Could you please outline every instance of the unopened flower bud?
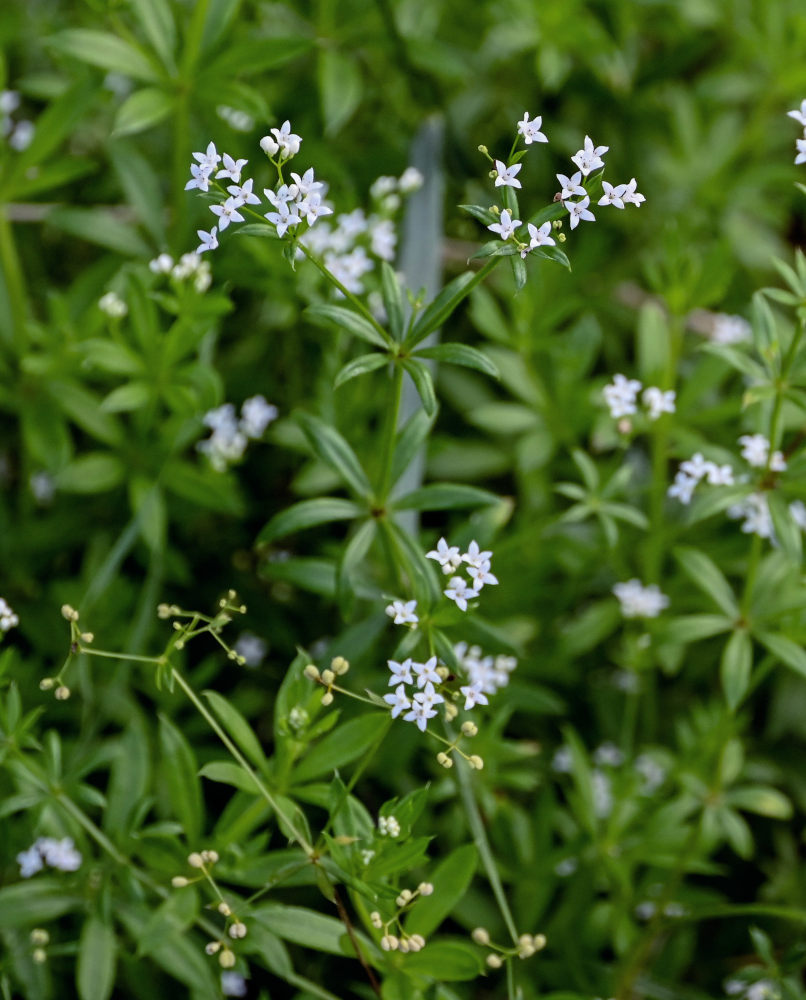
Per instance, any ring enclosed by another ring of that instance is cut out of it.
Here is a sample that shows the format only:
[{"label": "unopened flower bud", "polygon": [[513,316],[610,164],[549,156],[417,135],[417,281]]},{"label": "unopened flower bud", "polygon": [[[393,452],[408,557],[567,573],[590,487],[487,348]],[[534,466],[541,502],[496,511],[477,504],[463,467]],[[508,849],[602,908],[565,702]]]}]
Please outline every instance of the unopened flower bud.
[{"label": "unopened flower bud", "polygon": [[452,702],[446,701],[444,706],[444,710],[445,717],[448,722],[452,721],[458,714],[458,709]]},{"label": "unopened flower bud", "polygon": [[319,671],[315,664],[310,663],[305,667],[303,672],[306,677],[311,680],[315,681],[319,680],[320,676]]},{"label": "unopened flower bud", "polygon": [[478,726],[473,722],[469,720],[462,723],[461,730],[464,735],[468,737],[474,737],[478,732]]},{"label": "unopened flower bud", "polygon": [[350,666],[348,661],[344,657],[338,656],[331,661],[331,669],[338,675],[343,675],[347,673]]},{"label": "unopened flower bud", "polygon": [[42,948],[35,948],[32,953],[32,958],[35,963],[40,965],[45,963],[47,959],[47,955],[46,951]]},{"label": "unopened flower bud", "polygon": [[206,944],[205,948],[205,952],[209,957],[215,954],[221,949],[221,943],[218,941],[211,941]]},{"label": "unopened flower bud", "polygon": [[157,614],[160,619],[167,619],[171,614],[171,607],[166,603],[160,603],[157,608]]},{"label": "unopened flower bud", "polygon": [[246,925],[240,921],[236,921],[229,927],[229,934],[232,939],[243,939],[247,934],[248,930]]},{"label": "unopened flower bud", "polygon": [[204,866],[204,862],[203,858],[201,854],[197,852],[192,852],[188,857],[188,864],[192,867],[200,869]]},{"label": "unopened flower bud", "polygon": [[536,951],[540,951],[546,946],[547,940],[545,935],[541,933],[533,937],[533,946]]},{"label": "unopened flower bud", "polygon": [[422,949],[425,945],[425,940],[422,936],[418,934],[413,934],[409,939],[409,943],[411,951],[418,951]]},{"label": "unopened flower bud", "polygon": [[490,940],[489,932],[483,927],[477,927],[472,932],[471,936],[473,941],[477,944],[484,946],[488,945]]},{"label": "unopened flower bud", "polygon": [[384,951],[393,951],[398,949],[399,943],[398,939],[394,935],[386,934],[381,938],[381,946]]},{"label": "unopened flower bud", "polygon": [[264,136],[260,141],[260,147],[268,157],[272,157],[276,155],[280,148],[278,143],[270,136]]},{"label": "unopened flower bud", "polygon": [[450,759],[448,755],[444,752],[440,751],[437,755],[436,758],[439,764],[444,767],[450,767]]},{"label": "unopened flower bud", "polygon": [[372,926],[379,929],[382,925],[382,919],[380,913],[377,911],[372,911],[370,914],[370,921]]},{"label": "unopened flower bud", "polygon": [[69,699],[71,692],[69,688],[65,685],[61,685],[57,687],[54,693],[56,699],[62,701]]},{"label": "unopened flower bud", "polygon": [[518,957],[523,960],[527,959],[531,957],[535,954],[535,949],[530,945],[520,947],[518,951]]},{"label": "unopened flower bud", "polygon": [[205,863],[214,864],[218,862],[219,858],[218,852],[214,850],[206,850],[201,852],[202,857]]},{"label": "unopened flower bud", "polygon": [[518,944],[520,948],[527,947],[532,947],[533,943],[533,939],[531,935],[527,934],[521,934],[518,939]]},{"label": "unopened flower bud", "polygon": [[488,154],[488,149],[486,145],[480,144],[478,147],[478,151],[484,154]]},{"label": "unopened flower bud", "polygon": [[61,614],[66,620],[76,622],[79,618],[79,613],[68,604],[64,604],[61,608]]},{"label": "unopened flower bud", "polygon": [[443,681],[447,679],[450,674],[449,670],[446,666],[442,665],[436,668],[436,672]]},{"label": "unopened flower bud", "polygon": [[325,669],[321,675],[321,679],[324,684],[329,685],[333,684],[335,680],[335,675],[333,671],[329,669]]},{"label": "unopened flower bud", "polygon": [[489,967],[494,969],[498,969],[502,967],[503,962],[501,958],[495,953],[489,953],[486,958],[486,962]]},{"label": "unopened flower bud", "polygon": [[49,941],[49,934],[47,930],[40,928],[34,928],[30,933],[30,939],[33,944],[38,945],[46,945]]},{"label": "unopened flower bud", "polygon": [[333,702],[334,698],[333,694],[330,692],[326,692],[322,695],[321,702],[322,706],[329,706]]},{"label": "unopened flower bud", "polygon": [[478,755],[473,755],[469,757],[468,762],[470,766],[478,770],[483,769],[484,765],[483,759]]},{"label": "unopened flower bud", "polygon": [[559,232],[557,236],[557,238],[558,242],[562,243],[566,242],[567,237],[565,233],[561,232]]},{"label": "unopened flower bud", "polygon": [[171,879],[171,883],[172,887],[177,888],[181,888],[186,887],[189,883],[189,879],[183,876],[176,876]]},{"label": "unopened flower bud", "polygon": [[429,882],[421,882],[418,887],[418,891],[421,896],[428,896],[434,893],[434,889],[433,884]]},{"label": "unopened flower bud", "polygon": [[39,686],[40,690],[45,691],[52,689],[56,683],[54,678],[44,678],[40,681]]},{"label": "unopened flower bud", "polygon": [[230,950],[224,947],[219,956],[219,963],[222,968],[228,969],[233,967],[236,962],[236,955]]},{"label": "unopened flower bud", "polygon": [[403,936],[399,941],[399,949],[402,953],[406,953],[410,951],[409,944],[409,940]]},{"label": "unopened flower bud", "polygon": [[90,632],[85,632],[80,635],[81,640],[86,643],[92,643],[94,639],[94,634]]},{"label": "unopened flower bud", "polygon": [[230,907],[227,903],[222,901],[218,905],[217,909],[220,914],[224,916],[230,916],[232,911]]}]

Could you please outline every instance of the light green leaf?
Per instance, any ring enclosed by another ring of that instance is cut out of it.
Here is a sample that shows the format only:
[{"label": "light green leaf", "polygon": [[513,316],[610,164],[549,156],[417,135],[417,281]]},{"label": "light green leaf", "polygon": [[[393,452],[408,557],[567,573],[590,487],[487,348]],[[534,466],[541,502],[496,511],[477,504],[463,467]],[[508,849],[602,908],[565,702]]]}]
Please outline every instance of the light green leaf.
[{"label": "light green leaf", "polygon": [[[337,955],[356,956],[343,923],[335,918],[298,906],[289,906],[277,903],[270,903],[252,908],[252,917],[264,927],[281,938],[314,950]],[[376,950],[371,942],[360,932],[355,932],[366,953],[373,954]]]},{"label": "light green leaf", "polygon": [[696,586],[711,597],[724,613],[734,619],[738,617],[739,609],[733,592],[725,577],[710,558],[696,548],[681,548],[675,550],[675,556],[685,572]]},{"label": "light green leaf", "polygon": [[298,412],[296,417],[317,456],[338,474],[351,490],[363,498],[369,498],[372,493],[371,485],[353,450],[341,434],[333,427],[321,420],[309,414]]},{"label": "light green leaf", "polygon": [[404,327],[404,312],[403,299],[400,281],[391,265],[386,261],[381,261],[381,288],[383,301],[388,320],[389,328],[393,338],[397,341],[402,339]]},{"label": "light green leaf", "polygon": [[411,333],[406,340],[406,346],[412,347],[419,343],[448,318],[478,282],[477,272],[467,271],[460,275],[443,288],[417,319]]},{"label": "light green leaf", "polygon": [[433,483],[417,489],[394,500],[391,506],[396,510],[440,510],[484,506],[498,503],[500,499],[496,494],[480,488],[459,483]]},{"label": "light green leaf", "polygon": [[353,115],[360,104],[363,92],[363,80],[354,56],[345,53],[331,47],[325,47],[320,52],[318,68],[319,95],[326,135],[336,135]]},{"label": "light green leaf", "polygon": [[102,69],[118,73],[148,82],[156,82],[159,78],[159,74],[143,51],[138,47],[109,32],[86,29],[67,29],[48,39],[49,46],[59,52]]},{"label": "light green leaf", "polygon": [[411,377],[423,404],[425,412],[430,416],[435,414],[437,409],[437,402],[432,377],[426,365],[422,362],[414,360],[403,360],[402,365]]},{"label": "light green leaf", "polygon": [[773,655],[800,675],[806,677],[806,652],[803,647],[787,637],[779,634],[764,632],[757,632],[756,637]]},{"label": "light green leaf", "polygon": [[120,106],[115,117],[113,136],[120,137],[139,133],[165,120],[174,110],[174,98],[168,93],[159,87],[146,87],[132,93]]},{"label": "light green leaf", "polygon": [[255,795],[259,794],[259,789],[252,777],[239,765],[231,761],[212,761],[204,765],[199,772],[199,776],[217,782],[227,784],[246,792]]},{"label": "light green leaf", "polygon": [[430,943],[423,950],[406,956],[402,967],[413,975],[426,976],[438,981],[464,981],[476,979],[484,969],[484,963],[480,951],[463,939],[442,938]]},{"label": "light green leaf", "polygon": [[170,70],[174,65],[174,57],[177,37],[175,24],[169,0],[131,0],[130,5],[131,11],[139,21],[150,43],[165,67]]},{"label": "light green leaf", "polygon": [[108,1000],[114,987],[117,943],[113,929],[96,917],[89,917],[84,924],[80,940],[76,968],[76,984],[81,1000]]},{"label": "light green leaf", "polygon": [[387,348],[390,342],[368,319],[349,308],[327,304],[316,304],[309,307],[304,311],[303,316],[316,326],[338,330],[344,330],[376,346]]},{"label": "light green leaf", "polygon": [[497,379],[500,374],[496,365],[482,352],[466,345],[455,343],[446,343],[432,347],[421,349],[413,356],[419,358],[423,357],[433,359],[443,363],[459,365],[480,371]]},{"label": "light green leaf", "polygon": [[340,724],[336,730],[328,735],[312,748],[294,770],[292,777],[293,783],[300,784],[330,773],[356,759],[366,752],[388,728],[392,720],[390,715],[380,711],[374,711]]},{"label": "light green leaf", "polygon": [[726,802],[736,808],[772,818],[787,820],[792,817],[793,809],[791,801],[784,795],[776,789],[766,786],[747,786],[731,789],[725,793]]},{"label": "light green leaf", "polygon": [[73,909],[78,909],[83,903],[81,895],[65,891],[64,883],[57,879],[40,876],[35,879],[19,882],[0,888],[0,930],[8,930],[35,925],[41,926],[46,925]]},{"label": "light green leaf", "polygon": [[426,937],[430,936],[450,914],[458,901],[463,897],[469,886],[475,872],[477,863],[477,850],[473,844],[458,847],[428,876],[434,887],[433,894],[419,899],[406,918],[406,930],[408,934],[418,933]]},{"label": "light green leaf", "polygon": [[201,834],[202,816],[202,800],[200,787],[197,775],[198,767],[192,748],[184,736],[166,717],[161,715],[159,719],[159,739],[162,758],[162,767],[160,773],[164,776],[170,795],[171,808],[184,827],[186,843],[191,846],[196,845]]},{"label": "light green leaf", "polygon": [[379,352],[372,352],[360,356],[347,363],[339,370],[334,381],[334,388],[338,388],[353,379],[383,367],[389,363],[390,358],[387,354]]},{"label": "light green leaf", "polygon": [[752,643],[747,633],[742,630],[737,630],[730,637],[724,649],[721,661],[720,672],[721,681],[726,700],[731,710],[735,710],[743,699],[749,686],[752,664]]},{"label": "light green leaf", "polygon": [[114,454],[102,452],[91,452],[76,458],[58,472],[55,477],[55,483],[58,489],[65,492],[88,494],[105,492],[118,486],[124,479],[125,469],[121,460]]},{"label": "light green leaf", "polygon": [[268,543],[292,533],[322,524],[342,520],[352,520],[367,512],[364,507],[352,501],[336,497],[320,497],[310,500],[301,501],[274,516],[264,527],[257,538],[258,543]]},{"label": "light green leaf", "polygon": [[267,766],[267,760],[259,742],[252,728],[240,712],[225,698],[215,691],[205,690],[203,694],[210,704],[214,712],[230,737],[249,760],[259,769],[265,770]]}]

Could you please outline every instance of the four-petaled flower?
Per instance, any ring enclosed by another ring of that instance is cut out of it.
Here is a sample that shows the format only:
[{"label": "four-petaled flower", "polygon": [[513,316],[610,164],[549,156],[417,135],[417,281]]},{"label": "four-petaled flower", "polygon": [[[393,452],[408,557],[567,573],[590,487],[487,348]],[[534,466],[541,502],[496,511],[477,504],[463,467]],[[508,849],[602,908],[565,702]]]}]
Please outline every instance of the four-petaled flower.
[{"label": "four-petaled flower", "polygon": [[805,138],[797,139],[796,142],[797,154],[794,163],[798,165],[806,162],[806,136]]},{"label": "four-petaled flower", "polygon": [[412,666],[412,662],[411,658],[407,658],[402,663],[392,660],[387,661],[391,675],[388,684],[390,686],[398,684],[413,684],[413,679],[411,670]]},{"label": "four-petaled flower", "polygon": [[565,202],[565,206],[569,212],[570,216],[569,225],[572,230],[576,228],[581,220],[590,221],[595,221],[595,216],[588,208],[591,199],[587,196],[578,203]]},{"label": "four-petaled flower", "polygon": [[467,611],[468,599],[477,596],[476,592],[463,577],[452,577],[449,582],[449,587],[442,592],[453,601],[461,611]]},{"label": "four-petaled flower", "polygon": [[395,600],[385,608],[386,614],[393,619],[394,624],[410,624],[415,625],[420,621],[415,611],[418,602],[414,600],[406,602],[399,600]]},{"label": "four-petaled flower", "polygon": [[244,217],[239,213],[238,208],[242,207],[242,203],[237,199],[229,196],[223,204],[210,206],[210,210],[215,214],[219,216],[219,231],[223,231],[232,222],[240,222],[244,221]]},{"label": "four-petaled flower", "polygon": [[624,202],[638,206],[646,200],[644,195],[636,191],[637,181],[633,177],[627,185],[622,185],[623,189],[621,196]]},{"label": "four-petaled flower", "polygon": [[411,710],[404,717],[404,721],[415,721],[419,729],[424,732],[427,726],[427,720],[436,716],[437,713],[433,706],[444,702],[444,698],[436,692],[432,684],[428,682],[423,691],[414,694]]},{"label": "four-petaled flower", "polygon": [[564,200],[575,195],[585,196],[587,192],[581,184],[582,176],[581,171],[577,171],[570,177],[558,173],[556,176],[561,185],[560,198]]},{"label": "four-petaled flower", "polygon": [[259,204],[260,200],[258,196],[253,193],[253,178],[248,178],[242,185],[234,184],[227,187],[227,191],[237,200],[242,204]]},{"label": "four-petaled flower", "polygon": [[529,122],[529,113],[525,112],[524,117],[517,125],[517,131],[523,136],[525,144],[528,145],[534,142],[549,142],[544,133],[540,130],[542,126],[542,117],[538,116],[533,120]]},{"label": "four-petaled flower", "polygon": [[210,232],[198,230],[197,234],[201,242],[198,248],[195,253],[200,254],[206,251],[218,248],[217,231],[217,227],[214,226]]},{"label": "four-petaled flower", "polygon": [[284,236],[289,227],[298,225],[301,220],[294,207],[289,205],[285,202],[279,202],[277,206],[278,212],[273,212],[265,213],[265,218],[276,226],[278,236]]},{"label": "four-petaled flower", "polygon": [[412,669],[417,678],[417,686],[421,688],[430,684],[438,684],[442,681],[437,672],[437,656],[433,656],[424,663],[412,663]]},{"label": "four-petaled flower", "polygon": [[583,146],[571,159],[586,178],[592,171],[604,166],[603,155],[608,152],[609,147],[605,146],[599,146],[595,147],[589,136],[586,135]]},{"label": "four-petaled flower", "polygon": [[476,682],[460,687],[460,691],[465,697],[465,710],[470,710],[477,704],[488,705],[488,700],[482,689],[482,681],[476,681]]},{"label": "four-petaled flower", "polygon": [[249,162],[245,159],[235,159],[225,152],[223,155],[223,168],[216,173],[216,179],[224,178],[228,178],[237,184],[240,180],[242,168]]},{"label": "four-petaled flower", "polygon": [[500,216],[500,222],[488,225],[488,229],[493,232],[500,234],[501,239],[505,241],[509,239],[514,233],[515,229],[521,226],[521,220],[513,220],[509,211],[503,210]]},{"label": "four-petaled flower", "polygon": [[479,565],[470,567],[468,572],[473,582],[473,589],[478,593],[485,584],[497,585],[499,581],[490,571],[490,561],[485,561]]},{"label": "four-petaled flower", "polygon": [[603,196],[598,200],[598,205],[611,205],[618,209],[624,209],[625,205],[623,200],[623,196],[626,190],[626,185],[622,185],[614,186],[603,180],[602,184],[604,192]]},{"label": "four-petaled flower", "polygon": [[459,566],[462,561],[458,546],[449,546],[444,537],[438,540],[436,549],[426,553],[426,558],[437,560],[446,575],[451,572]]},{"label": "four-petaled flower", "polygon": [[492,551],[488,550],[480,550],[478,543],[473,539],[468,546],[467,550],[462,556],[462,561],[472,567],[478,567],[485,563],[489,564],[492,557]]},{"label": "four-petaled flower", "polygon": [[788,116],[796,120],[802,126],[806,129],[806,98],[801,103],[800,108],[787,112]]},{"label": "four-petaled flower", "polygon": [[551,222],[547,221],[538,228],[531,223],[528,223],[528,229],[530,236],[530,249],[544,245],[555,245],[555,241],[549,234],[551,231]]},{"label": "four-petaled flower", "polygon": [[383,696],[384,700],[391,706],[391,714],[393,719],[398,717],[402,711],[411,708],[411,702],[408,698],[403,684],[399,684],[394,693],[387,694]]},{"label": "four-petaled flower", "polygon": [[508,167],[500,160],[495,160],[495,166],[497,174],[495,181],[495,187],[504,186],[510,186],[516,188],[522,188],[520,181],[516,177],[517,173],[521,170],[522,164],[518,163]]}]

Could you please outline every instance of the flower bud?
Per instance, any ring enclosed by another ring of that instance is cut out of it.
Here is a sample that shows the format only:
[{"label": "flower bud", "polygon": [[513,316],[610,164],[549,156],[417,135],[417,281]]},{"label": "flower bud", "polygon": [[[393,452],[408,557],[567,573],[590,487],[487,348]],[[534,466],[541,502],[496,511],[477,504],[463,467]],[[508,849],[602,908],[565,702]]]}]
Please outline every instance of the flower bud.
[{"label": "flower bud", "polygon": [[444,711],[445,717],[448,722],[452,721],[458,714],[458,709],[452,702],[446,701],[444,707]]},{"label": "flower bud", "polygon": [[402,953],[406,953],[410,951],[409,944],[409,940],[403,936],[399,941],[399,949]]},{"label": "flower bud", "polygon": [[483,927],[477,927],[472,932],[471,936],[473,941],[477,944],[484,946],[488,945],[490,940],[489,932]]},{"label": "flower bud", "polygon": [[55,684],[55,678],[44,678],[40,681],[39,686],[40,690],[45,691],[49,690],[53,688]]},{"label": "flower bud", "polygon": [[157,614],[160,619],[167,619],[171,614],[171,607],[166,603],[160,603],[157,608]]},{"label": "flower bud", "polygon": [[384,951],[393,951],[398,949],[399,944],[398,940],[394,935],[386,934],[381,938],[381,946]]},{"label": "flower bud", "polygon": [[326,692],[322,695],[321,702],[322,706],[329,706],[333,702],[334,698],[333,694],[330,692]]},{"label": "flower bud", "polygon": [[331,668],[335,673],[337,675],[343,675],[347,673],[350,666],[348,661],[344,657],[338,656],[331,661]]},{"label": "flower bud", "polygon": [[71,692],[69,688],[64,685],[59,685],[61,686],[57,687],[54,693],[56,699],[62,701],[69,699]]},{"label": "flower bud", "polygon": [[209,957],[215,954],[221,949],[221,943],[218,941],[211,941],[206,944],[205,948],[205,952]]},{"label": "flower bud", "polygon": [[32,953],[32,958],[35,963],[40,965],[45,963],[47,959],[46,951],[42,948],[35,948]]},{"label": "flower bud", "polygon": [[443,681],[447,679],[450,674],[449,670],[446,666],[442,665],[436,668],[436,672]]},{"label": "flower bud", "polygon": [[233,967],[236,962],[236,955],[230,950],[224,947],[219,956],[219,963],[222,968],[228,969]]},{"label": "flower bud", "polygon": [[33,944],[38,945],[46,945],[49,941],[49,934],[47,930],[40,928],[34,928],[30,933],[30,939]]},{"label": "flower bud", "polygon": [[332,685],[335,680],[335,674],[331,669],[326,669],[322,671],[321,678],[322,682],[327,685]]},{"label": "flower bud", "polygon": [[171,883],[172,887],[177,888],[181,888],[186,887],[189,883],[189,879],[183,876],[176,876],[171,879]]},{"label": "flower bud", "polygon": [[531,935],[527,934],[521,934],[518,939],[518,944],[520,948],[528,947],[532,947],[533,943],[533,939]]},{"label": "flower bud", "polygon": [[191,867],[199,869],[203,868],[204,862],[203,858],[201,854],[197,852],[192,852],[188,857],[188,863]]},{"label": "flower bud", "polygon": [[489,967],[494,969],[498,969],[502,967],[503,962],[501,958],[495,953],[489,953],[486,958],[486,962]]},{"label": "flower bud", "polygon": [[85,632],[80,635],[81,640],[86,643],[92,643],[94,639],[94,634],[90,632]]},{"label": "flower bud", "polygon": [[79,613],[67,603],[61,606],[61,614],[66,620],[74,622],[79,619]]},{"label": "flower bud", "polygon": [[545,935],[541,933],[533,937],[533,946],[536,951],[540,951],[546,946],[547,940]]},{"label": "flower bud", "polygon": [[484,154],[488,154],[488,148],[486,145],[480,144],[478,147],[478,151]]},{"label": "flower bud", "polygon": [[236,939],[243,939],[247,934],[248,930],[246,925],[239,921],[235,921],[230,927],[228,932],[231,938]]},{"label": "flower bud", "polygon": [[218,905],[217,909],[220,914],[226,917],[231,915],[231,909],[227,903],[222,901]]},{"label": "flower bud", "polygon": [[205,863],[214,864],[218,862],[219,858],[218,852],[214,850],[206,850],[201,852],[202,857]]},{"label": "flower bud", "polygon": [[476,755],[472,755],[468,760],[470,766],[478,770],[483,769],[484,765],[484,761],[480,756]]},{"label": "flower bud", "polygon": [[434,893],[434,889],[433,884],[429,882],[421,882],[418,887],[418,891],[421,896],[428,896]]},{"label": "flower bud", "polygon": [[467,737],[474,737],[478,732],[478,728],[474,722],[468,720],[463,722],[461,728],[462,733]]},{"label": "flower bud", "polygon": [[306,677],[311,680],[315,681],[319,680],[320,676],[319,671],[315,664],[310,663],[305,667],[303,672]]},{"label": "flower bud", "polygon": [[370,914],[370,921],[372,926],[379,929],[382,925],[382,919],[380,913],[377,911],[372,911]]},{"label": "flower bud", "polygon": [[276,155],[280,148],[278,143],[270,136],[264,136],[260,141],[260,147],[267,156],[272,157]]},{"label": "flower bud", "polygon": [[410,937],[409,941],[410,949],[413,951],[418,951],[422,949],[425,945],[425,940],[420,934],[415,934]]}]

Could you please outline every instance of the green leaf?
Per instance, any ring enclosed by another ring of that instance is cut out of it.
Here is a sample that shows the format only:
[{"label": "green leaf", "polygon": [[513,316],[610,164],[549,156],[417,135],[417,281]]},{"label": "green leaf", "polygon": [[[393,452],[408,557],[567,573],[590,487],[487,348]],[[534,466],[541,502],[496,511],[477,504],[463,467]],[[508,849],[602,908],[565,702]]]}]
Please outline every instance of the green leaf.
[{"label": "green leaf", "polygon": [[169,791],[172,810],[184,827],[186,843],[191,846],[196,845],[201,834],[202,818],[202,795],[197,775],[198,767],[191,745],[179,731],[165,716],[159,715],[159,740],[162,759],[161,773],[164,777]]},{"label": "green leaf", "polygon": [[108,144],[109,154],[128,201],[134,208],[141,223],[145,226],[157,245],[162,246],[165,241],[165,224],[163,199],[159,177],[149,162],[138,150],[135,143],[119,140]]},{"label": "green leaf", "polygon": [[203,694],[210,704],[214,712],[230,737],[249,760],[259,769],[264,770],[267,766],[267,760],[259,742],[252,728],[240,712],[225,698],[215,691],[205,690]]},{"label": "green leaf", "polygon": [[398,510],[438,510],[455,509],[497,504],[500,499],[496,494],[480,488],[458,483],[434,483],[419,488],[394,500],[392,508]]},{"label": "green leaf", "polygon": [[113,390],[106,396],[101,405],[102,410],[107,413],[131,412],[143,408],[152,397],[152,387],[145,381],[132,381]]},{"label": "green leaf", "polygon": [[309,414],[298,412],[296,418],[317,456],[339,475],[349,488],[361,497],[368,499],[372,494],[372,487],[353,450],[341,434],[333,427]]},{"label": "green leaf", "polygon": [[166,68],[171,69],[174,65],[174,56],[177,38],[176,28],[169,0],[131,0],[130,7],[133,14],[138,20],[151,45]]},{"label": "green leaf", "polygon": [[411,974],[426,976],[438,981],[464,981],[476,979],[484,969],[484,963],[479,951],[463,939],[442,938],[437,941],[429,942],[425,948],[419,952],[406,955],[402,967]]},{"label": "green leaf", "polygon": [[151,249],[138,233],[134,227],[116,217],[111,210],[100,208],[66,207],[57,207],[48,213],[46,220],[48,224],[56,227],[78,238],[124,255],[141,258],[151,256]]},{"label": "green leaf", "polygon": [[264,223],[256,222],[237,225],[233,231],[235,235],[242,235],[257,236],[274,240],[279,240],[280,238],[277,233],[276,227],[267,222]]},{"label": "green leaf", "polygon": [[732,619],[721,615],[707,614],[694,614],[675,617],[666,620],[662,629],[659,634],[663,641],[684,644],[701,640],[732,629],[733,625]]},{"label": "green leaf", "polygon": [[[299,906],[290,906],[277,903],[268,903],[253,908],[251,917],[264,927],[281,938],[301,945],[307,948],[332,954],[356,956],[343,923],[336,919]],[[372,954],[375,950],[373,944],[361,932],[355,931],[365,953]]]},{"label": "green leaf", "polygon": [[303,316],[316,326],[338,330],[344,330],[374,345],[386,349],[389,345],[389,340],[365,317],[348,308],[327,304],[315,304],[304,310]]},{"label": "green leaf", "polygon": [[124,479],[125,469],[121,460],[114,454],[103,452],[91,452],[76,458],[58,472],[55,477],[55,484],[60,491],[82,494],[88,494],[105,492],[118,486]]},{"label": "green leaf", "polygon": [[414,538],[401,526],[390,520],[385,523],[398,545],[400,561],[410,581],[414,594],[418,601],[431,604],[437,601],[441,595],[441,590],[436,581],[436,573],[433,562],[426,558],[422,548]]},{"label": "green leaf", "polygon": [[457,206],[463,211],[470,215],[486,226],[494,223],[498,221],[498,216],[489,209],[478,205],[462,204]]},{"label": "green leaf", "polygon": [[48,39],[48,45],[59,52],[99,68],[148,82],[156,82],[159,78],[159,74],[143,51],[138,47],[108,32],[86,29],[67,29]]},{"label": "green leaf", "polygon": [[6,931],[34,925],[43,926],[57,919],[71,910],[82,906],[82,896],[66,891],[63,881],[39,875],[36,879],[19,882],[0,888],[0,930]]},{"label": "green leaf", "polygon": [[429,370],[423,362],[412,360],[403,360],[402,365],[411,377],[423,404],[425,412],[430,416],[435,414],[437,409],[437,401],[432,378]]},{"label": "green leaf", "polygon": [[320,50],[318,65],[318,80],[320,101],[326,136],[335,136],[352,116],[360,104],[363,93],[363,81],[355,58],[332,47],[327,47]]},{"label": "green leaf", "polygon": [[786,820],[792,818],[793,810],[791,801],[784,795],[776,789],[766,786],[752,786],[748,785],[728,790],[725,794],[725,800],[733,807],[771,818]]},{"label": "green leaf", "polygon": [[801,530],[792,517],[787,502],[779,492],[771,489],[766,495],[776,537],[787,557],[799,566],[802,558],[802,534]]},{"label": "green leaf", "polygon": [[396,483],[410,463],[420,450],[430,431],[434,421],[434,416],[429,416],[423,409],[418,409],[398,432],[395,445],[391,480]]},{"label": "green leaf", "polygon": [[739,611],[735,597],[731,588],[725,577],[710,558],[696,548],[681,548],[675,550],[674,554],[684,571],[690,578],[694,584],[711,597],[724,613],[734,619],[738,617]]},{"label": "green leaf", "polygon": [[391,359],[386,353],[372,352],[360,356],[345,364],[336,375],[334,382],[334,388],[338,388],[350,380],[378,369],[388,364]]},{"label": "green leaf", "polygon": [[346,546],[337,567],[337,593],[343,616],[347,618],[353,603],[354,595],[353,577],[356,570],[368,552],[377,532],[377,521],[370,517],[359,526]]},{"label": "green leaf", "polygon": [[755,637],[779,660],[802,676],[806,677],[806,651],[797,643],[785,636],[767,632],[757,632]]},{"label": "green leaf", "polygon": [[301,501],[272,517],[258,535],[257,542],[266,544],[292,533],[322,524],[343,520],[352,520],[367,512],[364,507],[350,500],[334,497],[321,497],[313,499]]},{"label": "green leaf", "polygon": [[386,312],[390,331],[396,342],[402,339],[404,328],[404,309],[401,285],[393,268],[387,261],[381,261],[381,289],[384,308]]},{"label": "green leaf", "polygon": [[[546,246],[542,246],[532,249],[529,253],[529,258],[535,257],[539,257],[550,260],[561,265],[571,272],[572,268],[569,259],[565,252],[558,247]],[[525,264],[526,261],[520,261]]]},{"label": "green leaf", "polygon": [[76,969],[76,984],[81,1000],[108,1000],[114,986],[116,958],[116,938],[112,928],[96,917],[89,917],[84,924],[79,944]]},{"label": "green leaf", "polygon": [[159,87],[146,87],[132,93],[120,106],[115,117],[113,132],[113,137],[119,137],[136,134],[154,126],[167,118],[174,109],[174,98],[168,93]]},{"label": "green leaf", "polygon": [[335,770],[355,760],[367,751],[389,727],[392,716],[380,711],[365,714],[340,725],[335,731],[329,734],[311,749],[293,771],[292,777],[293,783],[300,784],[331,773]]},{"label": "green leaf", "polygon": [[199,771],[199,775],[213,781],[230,785],[253,795],[259,794],[259,789],[252,777],[239,765],[231,761],[212,761],[204,765]]},{"label": "green leaf", "polygon": [[213,61],[209,68],[211,75],[222,77],[237,75],[253,75],[284,64],[308,52],[313,44],[312,40],[301,36],[278,37],[257,37],[229,43]]},{"label": "green leaf", "polygon": [[724,649],[721,661],[720,672],[721,682],[728,706],[732,710],[736,709],[746,694],[749,685],[752,665],[752,641],[746,632],[742,630],[737,630],[730,637]]},{"label": "green leaf", "polygon": [[456,343],[447,343],[419,350],[414,356],[418,358],[423,357],[434,359],[440,362],[463,366],[480,371],[495,378],[499,378],[499,372],[497,366],[482,352],[472,347]]},{"label": "green leaf", "polygon": [[523,290],[526,284],[528,275],[525,260],[517,256],[513,256],[510,262],[514,278],[517,291]]},{"label": "green leaf", "polygon": [[459,847],[440,863],[429,878],[435,888],[432,895],[419,898],[406,918],[406,932],[410,934],[417,933],[427,937],[437,930],[443,920],[449,916],[457,902],[463,897],[471,882],[477,865],[477,850],[473,844]]},{"label": "green leaf", "polygon": [[419,343],[434,330],[440,327],[445,320],[452,314],[461,302],[470,292],[479,279],[476,272],[468,271],[460,275],[443,288],[417,319],[410,335],[406,341],[406,346],[412,347]]}]

